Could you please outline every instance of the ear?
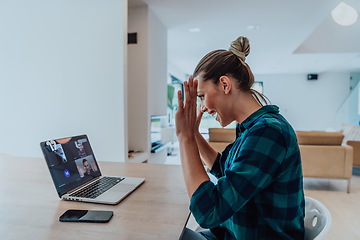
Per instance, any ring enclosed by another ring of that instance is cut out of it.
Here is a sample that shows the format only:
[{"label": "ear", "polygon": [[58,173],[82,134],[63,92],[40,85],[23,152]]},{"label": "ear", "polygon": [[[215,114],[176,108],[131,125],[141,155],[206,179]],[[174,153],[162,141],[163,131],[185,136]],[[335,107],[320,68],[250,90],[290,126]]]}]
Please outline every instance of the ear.
[{"label": "ear", "polygon": [[221,88],[224,92],[225,94],[229,94],[232,88],[232,83],[231,79],[227,76],[224,75],[219,78],[219,84]]}]

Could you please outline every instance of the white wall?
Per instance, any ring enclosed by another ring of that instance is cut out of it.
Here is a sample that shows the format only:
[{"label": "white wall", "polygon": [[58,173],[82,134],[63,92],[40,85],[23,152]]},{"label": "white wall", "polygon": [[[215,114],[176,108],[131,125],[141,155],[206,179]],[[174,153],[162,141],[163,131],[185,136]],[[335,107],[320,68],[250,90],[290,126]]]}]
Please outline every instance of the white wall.
[{"label": "white wall", "polygon": [[345,101],[343,101],[337,112],[336,119],[336,123],[340,126],[345,123],[348,124],[359,125],[360,119],[360,103],[359,105],[360,97],[360,88],[358,82],[359,84],[360,78],[360,73],[351,73],[350,78],[351,76],[350,85],[351,91],[349,95],[347,97]]},{"label": "white wall", "polygon": [[349,93],[350,73],[322,73],[318,75],[318,80],[308,81],[306,74],[263,75],[255,75],[256,81],[264,81],[264,94],[269,97],[272,103],[279,106],[281,112],[291,124],[295,130],[323,130],[338,129],[339,127],[336,122],[336,112]]},{"label": "white wall", "polygon": [[0,153],[25,156],[42,156],[39,145],[40,141],[49,139],[86,133],[89,137],[98,160],[117,161],[124,161],[127,153],[126,100],[126,67],[126,54],[125,43],[126,37],[127,1],[97,0],[34,0],[30,1],[24,0],[13,1],[9,0],[1,0],[0,5],[0,107],[1,111],[0,126]]},{"label": "white wall", "polygon": [[188,80],[187,77],[188,74],[187,74],[179,68],[174,64],[172,62],[168,62],[168,73],[169,71],[168,79],[168,83],[172,83],[171,82],[170,74],[182,81]]},{"label": "white wall", "polygon": [[166,115],[167,99],[167,32],[166,28],[152,11],[147,6],[137,7],[129,8],[128,25],[128,29],[129,33],[136,32],[138,37],[138,44],[128,44],[128,109],[129,149],[133,150],[150,151],[150,115]]},{"label": "white wall", "polygon": [[128,32],[131,33],[137,32],[137,44],[128,44],[128,122],[128,133],[129,131],[128,144],[129,150],[140,150],[144,151],[149,150],[150,146],[148,132],[149,130],[147,124],[150,120],[148,117],[148,64],[148,57],[149,55],[148,50],[149,46],[148,27],[148,7],[138,7],[136,8],[129,8],[128,15]]},{"label": "white wall", "polygon": [[167,30],[166,28],[155,14],[149,8],[149,63],[148,67],[149,75],[149,111],[150,115],[166,115],[167,103]]}]

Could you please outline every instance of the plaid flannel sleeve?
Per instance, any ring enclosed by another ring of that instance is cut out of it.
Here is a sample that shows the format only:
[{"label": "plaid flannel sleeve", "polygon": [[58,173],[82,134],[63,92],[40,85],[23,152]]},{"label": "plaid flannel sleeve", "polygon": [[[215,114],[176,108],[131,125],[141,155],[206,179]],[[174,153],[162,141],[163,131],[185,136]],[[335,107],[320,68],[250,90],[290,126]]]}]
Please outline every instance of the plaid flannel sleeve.
[{"label": "plaid flannel sleeve", "polygon": [[234,143],[232,143],[228,145],[221,154],[219,152],[216,159],[210,171],[210,173],[216,177],[217,178],[222,178],[220,177],[224,176],[224,168],[225,168],[224,164],[229,152],[232,147]]},{"label": "plaid flannel sleeve", "polygon": [[[224,176],[220,177],[216,185],[209,181],[202,183],[193,194],[190,201],[190,209],[200,226],[207,228],[213,228],[220,225],[223,222],[228,219],[241,209],[245,204],[263,189],[270,184],[279,172],[279,167],[286,155],[286,142],[284,137],[278,129],[264,126],[251,131],[242,142],[238,146],[234,145],[232,152],[229,152],[231,162],[228,167],[224,172]],[[224,166],[217,165],[217,173],[221,172],[220,168]]]}]

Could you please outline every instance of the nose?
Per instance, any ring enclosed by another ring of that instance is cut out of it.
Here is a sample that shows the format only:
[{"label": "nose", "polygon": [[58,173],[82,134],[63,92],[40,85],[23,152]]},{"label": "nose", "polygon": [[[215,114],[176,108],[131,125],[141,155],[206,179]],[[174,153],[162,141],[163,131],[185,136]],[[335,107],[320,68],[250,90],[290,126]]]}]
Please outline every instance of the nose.
[{"label": "nose", "polygon": [[204,104],[202,100],[200,103],[200,110],[203,112],[207,112],[208,110]]},{"label": "nose", "polygon": [[204,106],[202,106],[201,109],[202,112],[207,112],[208,109]]}]

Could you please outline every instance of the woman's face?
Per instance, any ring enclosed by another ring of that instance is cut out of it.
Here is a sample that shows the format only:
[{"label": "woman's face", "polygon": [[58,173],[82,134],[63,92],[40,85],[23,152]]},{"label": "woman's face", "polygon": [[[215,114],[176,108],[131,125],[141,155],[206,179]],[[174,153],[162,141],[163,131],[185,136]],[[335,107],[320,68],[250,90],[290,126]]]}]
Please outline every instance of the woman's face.
[{"label": "woman's face", "polygon": [[197,95],[200,98],[201,102],[200,104],[203,112],[207,112],[215,117],[218,122],[219,122],[222,127],[226,126],[231,123],[235,119],[232,119],[229,109],[229,102],[224,93],[222,85],[220,83],[217,85],[210,81],[203,81],[199,76],[194,79],[198,80],[198,84]]}]

